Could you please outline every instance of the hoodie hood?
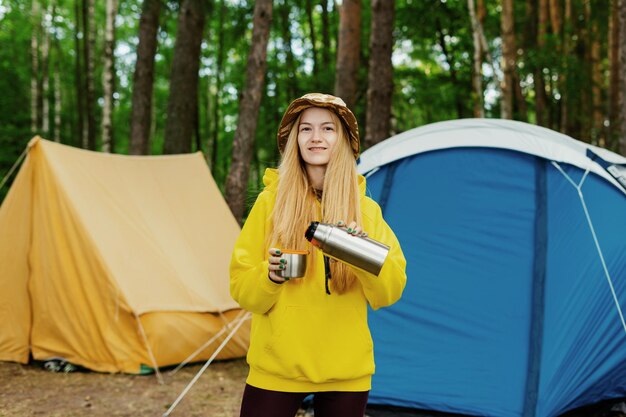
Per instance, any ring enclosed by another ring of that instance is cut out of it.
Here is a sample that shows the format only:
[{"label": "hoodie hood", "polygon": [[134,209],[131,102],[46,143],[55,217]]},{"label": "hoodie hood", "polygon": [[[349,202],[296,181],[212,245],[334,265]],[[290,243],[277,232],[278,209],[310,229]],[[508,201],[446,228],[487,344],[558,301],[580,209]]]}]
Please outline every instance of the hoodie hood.
[{"label": "hoodie hood", "polygon": [[[266,168],[263,178],[263,183],[265,187],[265,190],[270,191],[275,193],[277,191],[279,175],[278,169],[274,168]],[[359,174],[358,177],[359,193],[361,197],[365,197],[366,181],[365,177]]]}]

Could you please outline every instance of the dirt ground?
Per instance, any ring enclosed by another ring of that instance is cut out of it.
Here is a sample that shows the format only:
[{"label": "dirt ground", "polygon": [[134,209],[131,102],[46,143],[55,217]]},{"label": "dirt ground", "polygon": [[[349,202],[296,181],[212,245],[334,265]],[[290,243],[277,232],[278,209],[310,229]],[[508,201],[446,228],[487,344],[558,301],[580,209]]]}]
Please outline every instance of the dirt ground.
[{"label": "dirt ground", "polygon": [[[160,417],[165,413],[201,369],[204,363],[186,366],[172,376],[167,370],[162,372],[164,384],[159,384],[155,375],[144,375],[108,374],[92,372],[52,372],[44,369],[42,364],[24,365],[0,361],[0,417],[31,417],[105,417],[119,416],[130,417]],[[237,417],[248,368],[245,359],[214,362],[206,369],[171,413],[171,417]],[[365,417],[408,417],[422,414],[382,413],[369,409]],[[295,417],[313,417],[312,410],[301,409]]]},{"label": "dirt ground", "polygon": [[[50,372],[38,364],[24,365],[8,362],[0,362],[0,417],[41,417],[110,417],[114,416],[135,417],[161,417],[201,369],[203,364],[188,365],[172,376],[168,370],[162,372],[164,383],[160,385],[154,375],[139,376],[122,374],[107,374],[91,372]],[[175,417],[237,417],[248,368],[244,359],[235,360],[214,362],[202,374],[169,416]],[[457,416],[445,413],[390,410],[382,410],[368,407],[366,417],[410,417]],[[567,413],[567,417],[626,417],[626,413],[617,410],[609,403],[600,408]],[[299,410],[298,417],[312,417],[312,411]],[[626,402],[619,402],[620,407],[626,407]]]},{"label": "dirt ground", "polygon": [[[204,364],[191,365],[179,370],[175,375],[169,375],[167,371],[163,372],[164,384],[159,384],[154,375],[139,376],[119,374],[107,374],[88,372],[56,373],[48,371],[37,365],[25,365],[0,361],[0,416],[49,416],[53,417],[112,416],[162,416]],[[244,359],[212,363],[201,376],[170,415],[174,417],[180,416],[227,417],[237,416],[248,369]]]}]

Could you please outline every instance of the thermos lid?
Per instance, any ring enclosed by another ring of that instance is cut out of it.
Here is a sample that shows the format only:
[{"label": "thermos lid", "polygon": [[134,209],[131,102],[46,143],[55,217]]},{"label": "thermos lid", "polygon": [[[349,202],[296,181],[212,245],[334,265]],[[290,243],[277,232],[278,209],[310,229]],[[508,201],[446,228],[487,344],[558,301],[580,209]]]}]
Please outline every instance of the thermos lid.
[{"label": "thermos lid", "polygon": [[314,222],[311,222],[305,233],[305,238],[310,242],[313,238],[319,224],[320,223],[316,221],[312,221]]}]

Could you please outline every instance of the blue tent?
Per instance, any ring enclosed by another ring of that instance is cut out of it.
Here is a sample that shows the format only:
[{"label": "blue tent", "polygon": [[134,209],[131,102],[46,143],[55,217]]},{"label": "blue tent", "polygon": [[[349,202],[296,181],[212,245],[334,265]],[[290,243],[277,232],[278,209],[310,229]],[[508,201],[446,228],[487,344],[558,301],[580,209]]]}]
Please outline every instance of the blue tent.
[{"label": "blue tent", "polygon": [[367,176],[370,195],[380,203],[385,217],[398,236],[407,259],[408,284],[399,303],[368,315],[375,343],[376,369],[369,403],[473,415],[507,417],[548,417],[605,400],[626,397],[626,158],[541,127],[507,120],[466,119],[432,124],[405,132],[366,150],[359,161],[359,171]]}]

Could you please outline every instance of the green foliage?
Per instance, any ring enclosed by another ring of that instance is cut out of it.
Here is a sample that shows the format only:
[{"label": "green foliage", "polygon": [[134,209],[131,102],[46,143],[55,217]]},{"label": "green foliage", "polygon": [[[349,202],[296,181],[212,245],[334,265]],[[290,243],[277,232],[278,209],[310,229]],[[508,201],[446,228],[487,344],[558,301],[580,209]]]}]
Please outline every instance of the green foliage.
[{"label": "green foliage", "polygon": [[[4,45],[0,49],[0,114],[0,181],[5,177],[26,146],[32,135],[30,129],[30,53],[30,24],[27,11],[30,6],[29,2],[21,1],[2,6],[0,13],[0,45]],[[11,183],[12,177],[0,191],[0,201],[2,201]]]},{"label": "green foliage", "polygon": [[[471,84],[473,47],[471,26],[465,0],[396,0],[394,57],[393,130],[397,133],[431,122],[472,116],[473,105]],[[249,192],[252,197],[261,189],[264,169],[277,165],[276,132],[284,110],[292,99],[310,91],[333,93],[339,14],[335,0],[312,1],[311,27],[305,1],[275,0],[268,52],[264,94],[259,112],[254,155],[251,170]],[[602,0],[572,0],[572,21],[557,35],[548,30],[544,48],[537,48],[537,21],[526,9],[527,2],[514,2],[519,77],[528,107],[530,121],[534,120],[534,78],[539,70],[546,80],[551,127],[559,130],[563,97],[568,99],[568,130],[575,136],[599,136],[601,132],[590,133],[592,113],[590,109],[592,76],[589,60],[592,33],[599,42],[603,79],[602,104],[608,101],[608,25],[610,10]],[[208,14],[202,51],[198,103],[198,140],[196,148],[205,154],[217,183],[222,188],[228,174],[234,134],[237,126],[240,95],[245,85],[246,68],[251,39],[254,0],[213,0]],[[0,172],[6,173],[33,134],[30,127],[31,45],[31,0],[2,0],[0,4],[0,106]],[[50,25],[51,41],[48,70],[50,89],[46,98],[50,104],[50,126],[54,120],[54,88],[52,79],[58,64],[61,84],[61,142],[81,147],[78,115],[78,73],[84,83],[85,69],[82,60],[82,33],[77,44],[76,0],[39,0],[43,11],[55,3],[55,16]],[[134,67],[142,0],[120,1],[116,24],[114,138],[116,153],[128,153]],[[163,2],[155,63],[152,154],[162,154],[172,62],[180,1],[168,0]],[[487,0],[483,25],[496,74],[483,62],[487,117],[499,117],[498,82],[501,54],[500,1]],[[371,11],[370,1],[363,0],[358,100],[354,108],[363,135],[365,126]],[[102,57],[105,16],[105,2],[96,2],[96,70],[94,76],[97,100],[95,108],[99,135],[102,103]],[[327,5],[328,23],[323,22],[322,3]],[[569,41],[570,54],[561,53],[565,39]],[[43,137],[52,138],[54,132],[38,132]],[[36,78],[40,83],[44,75],[41,68]],[[329,42],[324,42],[323,33],[329,32]],[[291,54],[284,43],[290,38]],[[311,37],[311,28],[315,34],[315,46]],[[82,68],[77,74],[77,59]]]}]

